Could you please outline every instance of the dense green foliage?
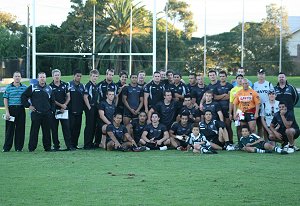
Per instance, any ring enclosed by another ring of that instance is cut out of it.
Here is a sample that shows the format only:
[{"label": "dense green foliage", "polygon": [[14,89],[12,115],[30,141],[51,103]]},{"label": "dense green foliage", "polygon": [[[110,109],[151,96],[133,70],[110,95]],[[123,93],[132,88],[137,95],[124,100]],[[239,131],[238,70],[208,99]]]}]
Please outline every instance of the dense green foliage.
[{"label": "dense green foliage", "polygon": [[[93,44],[92,34],[93,16],[93,8],[95,4],[96,18],[96,46],[95,53],[129,52],[130,24],[130,12],[132,7],[133,26],[132,39],[132,52],[152,52],[153,48],[152,41],[152,11],[146,9],[141,3],[137,3],[130,0],[71,0],[72,6],[67,18],[60,26],[51,25],[37,27],[37,52],[72,52],[77,53],[92,52]],[[165,34],[166,24],[168,24],[168,68],[187,74],[190,71],[203,72],[203,53],[204,49],[203,38],[191,38],[196,28],[189,6],[185,1],[175,0],[169,0],[168,13],[169,18],[168,22],[163,18],[157,18],[157,69],[165,68],[166,53],[165,48],[166,39]],[[254,74],[260,68],[264,68],[271,73],[278,70],[279,58],[279,25],[280,7],[272,3],[266,8],[267,17],[258,23],[245,23],[245,46],[244,67],[249,68],[249,75]],[[241,65],[241,23],[228,32],[207,37],[207,69],[227,70],[231,71]],[[24,25],[19,25],[13,16],[4,12],[0,12],[0,59],[14,59],[26,56],[26,49],[21,48],[21,44],[26,44],[26,29]],[[46,71],[49,75],[52,68],[60,68],[64,74],[69,75],[73,69],[80,68],[86,75],[92,67],[92,57],[84,56],[37,56],[37,71]],[[152,71],[152,56],[132,56],[132,68],[129,68],[129,56],[107,56],[95,54],[95,68],[99,70],[101,74],[108,68],[115,68],[117,72],[122,69],[135,71],[143,69],[150,75]],[[289,74],[298,74],[291,63],[286,44],[289,37],[287,23],[287,12],[283,10],[283,61],[283,71],[288,71]]]}]

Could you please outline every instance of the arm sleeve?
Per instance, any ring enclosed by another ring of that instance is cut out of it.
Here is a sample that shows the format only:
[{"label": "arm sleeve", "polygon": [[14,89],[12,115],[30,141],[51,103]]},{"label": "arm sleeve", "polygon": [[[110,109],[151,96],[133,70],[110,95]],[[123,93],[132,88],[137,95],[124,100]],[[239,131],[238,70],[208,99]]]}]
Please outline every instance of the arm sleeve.
[{"label": "arm sleeve", "polygon": [[30,102],[29,104],[28,99],[31,97],[32,93],[32,85],[28,86],[30,87],[26,87],[28,88],[22,93],[21,98],[21,103],[22,103],[24,107],[28,108],[30,106]]}]

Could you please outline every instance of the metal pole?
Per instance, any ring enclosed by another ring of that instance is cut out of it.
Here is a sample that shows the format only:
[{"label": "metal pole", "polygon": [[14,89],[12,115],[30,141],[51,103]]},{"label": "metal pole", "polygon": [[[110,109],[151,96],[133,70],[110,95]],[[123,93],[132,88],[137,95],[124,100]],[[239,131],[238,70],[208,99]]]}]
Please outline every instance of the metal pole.
[{"label": "metal pole", "polygon": [[32,0],[32,25],[33,23],[32,28],[32,79],[36,79],[36,21],[35,21],[36,19],[35,14],[36,16],[35,0]]},{"label": "metal pole", "polygon": [[131,4],[130,19],[130,46],[129,50],[130,48],[129,54],[130,52],[129,59],[129,75],[131,75],[132,65],[132,6]]},{"label": "metal pole", "polygon": [[204,9],[205,7],[204,16],[205,14],[204,19],[204,54],[203,65],[204,63],[203,68],[204,68],[203,72],[204,78],[206,75],[206,50],[207,52],[206,43],[207,43],[206,36],[206,0],[204,0]]},{"label": "metal pole", "polygon": [[280,44],[279,59],[279,74],[282,70],[282,21],[283,11],[282,4],[282,0],[281,1],[281,8],[280,23]]},{"label": "metal pole", "polygon": [[166,7],[165,16],[166,14],[166,31],[165,36],[166,40],[165,45],[165,71],[167,71],[168,67],[168,4],[169,4],[168,0],[167,0]]},{"label": "metal pole", "polygon": [[28,4],[27,7],[27,43],[26,52],[27,50],[26,57],[26,76],[29,80],[30,76],[30,34],[31,36],[30,31],[30,9]]},{"label": "metal pole", "polygon": [[156,72],[156,14],[157,16],[156,11],[156,0],[153,0],[154,4],[153,9],[153,65],[152,72],[153,74],[155,70]]},{"label": "metal pole", "polygon": [[242,35],[241,50],[241,67],[245,66],[244,65],[244,0],[243,0],[242,13]]},{"label": "metal pole", "polygon": [[94,2],[93,9],[93,46],[92,59],[93,63],[92,64],[92,68],[94,71],[95,67],[95,4]]}]

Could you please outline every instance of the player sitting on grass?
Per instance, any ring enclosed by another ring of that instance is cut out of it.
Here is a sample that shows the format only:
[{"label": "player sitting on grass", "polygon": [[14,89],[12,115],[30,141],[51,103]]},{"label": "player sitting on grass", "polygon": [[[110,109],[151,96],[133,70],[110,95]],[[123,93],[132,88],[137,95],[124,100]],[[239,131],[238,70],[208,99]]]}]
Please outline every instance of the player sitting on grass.
[{"label": "player sitting on grass", "polygon": [[240,139],[240,144],[243,150],[247,152],[254,153],[270,153],[273,151],[274,151],[281,154],[288,154],[287,152],[283,150],[279,147],[271,145],[271,144],[264,141],[264,138],[260,138],[258,135],[251,133],[253,134],[250,134],[250,130],[248,126],[247,125],[243,125],[245,126],[242,126],[242,136]]},{"label": "player sitting on grass", "polygon": [[151,115],[151,123],[145,126],[144,130],[142,134],[142,138],[140,139],[144,140],[139,142],[144,143],[145,143],[145,145],[148,149],[155,150],[167,150],[167,145],[170,145],[170,141],[169,134],[165,125],[162,124],[158,121],[160,120],[159,115],[157,112],[153,112]]},{"label": "player sitting on grass", "polygon": [[144,147],[137,147],[137,145],[133,138],[130,136],[125,126],[121,124],[122,120],[122,114],[116,113],[113,118],[113,123],[108,125],[106,128],[107,135],[106,140],[106,146],[107,150],[111,150],[128,151],[130,150],[135,151],[143,151],[147,149]]},{"label": "player sitting on grass", "polygon": [[180,121],[178,122],[174,122],[172,125],[170,131],[169,129],[170,138],[172,145],[174,145],[177,150],[180,150],[184,151],[187,149],[187,145],[188,145],[186,141],[191,132],[191,128],[192,124],[188,122],[189,120],[189,113],[188,113],[185,112],[180,115]]},{"label": "player sitting on grass", "polygon": [[190,150],[190,148],[193,148],[193,152],[196,153],[209,154],[213,154],[217,153],[211,146],[210,142],[208,141],[207,140],[204,135],[200,133],[200,129],[198,123],[194,123],[192,127],[192,132],[189,136],[187,140],[186,140],[188,144],[187,149],[188,150]]},{"label": "player sitting on grass", "polygon": [[210,141],[212,147],[217,150],[221,150],[223,149],[229,151],[233,151],[234,149],[233,145],[231,144],[229,140],[227,131],[223,122],[212,119],[213,116],[211,111],[210,110],[206,110],[204,114],[204,119],[203,121],[199,123],[201,133],[205,136],[208,141]]}]

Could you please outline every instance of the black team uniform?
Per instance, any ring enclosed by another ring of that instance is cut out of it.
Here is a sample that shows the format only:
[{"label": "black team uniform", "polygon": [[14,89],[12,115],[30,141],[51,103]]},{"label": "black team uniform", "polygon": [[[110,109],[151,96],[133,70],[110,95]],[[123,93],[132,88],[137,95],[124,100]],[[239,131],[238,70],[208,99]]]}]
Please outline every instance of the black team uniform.
[{"label": "black team uniform", "polygon": [[[52,139],[54,146],[54,150],[59,150],[60,146],[60,142],[58,136],[58,128],[59,122],[61,123],[64,140],[66,145],[67,149],[71,149],[72,148],[71,141],[71,137],[69,124],[69,120],[67,119],[56,119],[55,116],[56,112],[54,114],[53,112],[51,123]],[[59,86],[55,85],[54,82],[50,83],[50,85],[49,85],[52,89],[52,91],[55,101],[59,102],[60,104],[64,104],[66,100],[67,96],[67,93],[69,93],[67,83],[66,83],[61,80]],[[61,109],[57,104],[55,107],[56,111]]]},{"label": "black team uniform", "polygon": [[90,80],[85,86],[84,94],[88,95],[88,97],[89,103],[91,107],[90,111],[85,105],[86,125],[84,132],[84,149],[91,149],[94,147],[93,142],[93,140],[96,134],[96,122],[99,115],[98,114],[97,104],[98,96],[98,92],[96,84],[95,86]]},{"label": "black team uniform", "polygon": [[77,85],[74,81],[70,81],[68,84],[68,90],[70,93],[70,101],[68,105],[69,113],[69,119],[71,135],[71,143],[74,148],[78,148],[78,142],[80,135],[81,128],[82,122],[82,116],[84,108],[84,101],[83,97],[84,91],[84,85],[80,83]]},{"label": "black team uniform", "polygon": [[172,100],[171,101],[167,106],[163,101],[158,102],[153,108],[158,114],[159,112],[160,119],[160,123],[161,123],[166,126],[168,130],[172,127],[171,126],[176,119],[177,116],[181,107],[180,103],[176,101]]},{"label": "black team uniform", "polygon": [[[45,84],[42,88],[38,83],[29,86],[24,92],[21,97],[22,104],[26,107],[34,106],[36,110],[31,113],[31,120],[32,122],[30,132],[30,136],[28,148],[31,153],[37,148],[39,129],[42,128],[43,138],[42,136],[43,146],[45,151],[51,151],[51,145],[50,124],[52,114],[55,110],[55,103],[54,98],[51,87]],[[31,104],[28,101],[30,98]]]}]

